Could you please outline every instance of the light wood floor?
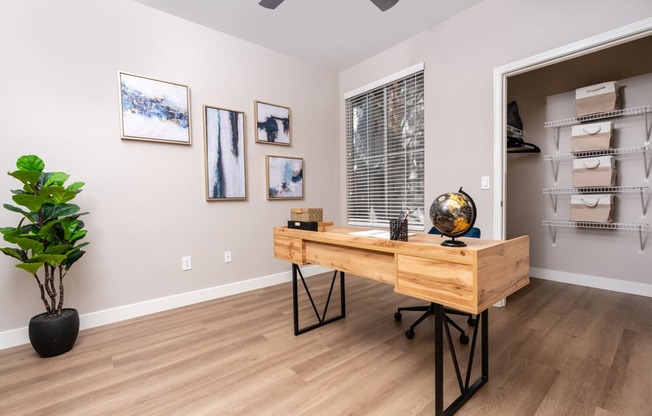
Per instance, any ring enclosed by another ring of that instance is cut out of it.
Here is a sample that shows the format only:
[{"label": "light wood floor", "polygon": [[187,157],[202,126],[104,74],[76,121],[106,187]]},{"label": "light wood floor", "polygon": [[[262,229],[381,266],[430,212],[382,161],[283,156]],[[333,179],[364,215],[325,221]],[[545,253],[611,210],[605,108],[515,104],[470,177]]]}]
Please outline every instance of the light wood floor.
[{"label": "light wood floor", "polygon": [[[405,339],[404,330],[417,314],[404,313],[403,322],[394,322],[393,315],[396,306],[420,302],[395,294],[390,286],[347,275],[347,318],[296,338],[292,333],[291,285],[285,284],[81,332],[74,350],[56,358],[40,359],[28,345],[0,351],[0,415],[9,415],[329,415],[433,415],[434,375],[432,318],[417,328],[414,340]],[[508,307],[490,309],[490,380],[456,415],[545,416],[652,416],[652,299],[534,279],[530,285],[508,299]],[[447,390],[452,393],[455,381],[454,372],[446,364]],[[312,284],[323,288],[330,276],[309,279]]]}]

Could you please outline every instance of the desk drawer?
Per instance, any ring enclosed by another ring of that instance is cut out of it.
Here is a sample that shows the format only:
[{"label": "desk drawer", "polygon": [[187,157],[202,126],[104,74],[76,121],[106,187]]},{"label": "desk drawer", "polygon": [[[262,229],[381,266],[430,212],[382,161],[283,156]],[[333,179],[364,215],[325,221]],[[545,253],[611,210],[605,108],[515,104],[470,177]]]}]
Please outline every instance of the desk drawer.
[{"label": "desk drawer", "polygon": [[474,288],[474,269],[472,265],[404,255],[399,255],[397,264],[398,268],[398,275],[395,290],[399,293],[439,303],[456,309],[473,313],[477,313],[477,298]]},{"label": "desk drawer", "polygon": [[331,269],[338,270],[390,284],[394,284],[395,265],[394,254],[348,247],[344,247],[311,241],[305,241],[305,258],[308,263],[320,265]]}]

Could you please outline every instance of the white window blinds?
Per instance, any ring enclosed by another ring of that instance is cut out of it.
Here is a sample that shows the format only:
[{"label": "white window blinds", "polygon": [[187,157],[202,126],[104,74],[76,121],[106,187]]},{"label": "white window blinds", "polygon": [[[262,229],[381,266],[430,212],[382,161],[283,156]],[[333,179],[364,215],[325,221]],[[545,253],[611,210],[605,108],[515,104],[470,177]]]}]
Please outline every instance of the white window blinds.
[{"label": "white window blinds", "polygon": [[346,99],[347,171],[347,223],[353,225],[387,227],[391,218],[396,218],[403,213],[409,213],[409,229],[424,230],[424,72],[421,70]]}]

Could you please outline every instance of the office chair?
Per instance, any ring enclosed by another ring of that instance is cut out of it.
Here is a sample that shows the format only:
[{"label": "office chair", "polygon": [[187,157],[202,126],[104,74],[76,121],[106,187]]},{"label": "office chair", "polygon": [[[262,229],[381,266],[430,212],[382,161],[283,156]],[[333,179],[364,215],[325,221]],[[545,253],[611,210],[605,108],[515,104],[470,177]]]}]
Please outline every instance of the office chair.
[{"label": "office chair", "polygon": [[[424,312],[409,328],[405,333],[405,336],[409,339],[413,339],[415,334],[414,330],[420,323],[430,316],[434,315],[434,303],[430,303],[430,305],[400,307],[394,315],[394,319],[398,321],[402,320],[402,311],[422,311]],[[460,335],[459,339],[461,344],[468,344],[469,338],[461,327],[448,316],[448,314],[458,315],[467,317],[467,322],[470,326],[474,326],[476,324],[476,320],[472,314],[448,308],[444,308],[447,322],[459,331]],[[465,237],[480,238],[481,234],[481,230],[476,227],[472,227],[467,234],[464,235]],[[428,233],[440,235],[441,233],[433,226]]]}]

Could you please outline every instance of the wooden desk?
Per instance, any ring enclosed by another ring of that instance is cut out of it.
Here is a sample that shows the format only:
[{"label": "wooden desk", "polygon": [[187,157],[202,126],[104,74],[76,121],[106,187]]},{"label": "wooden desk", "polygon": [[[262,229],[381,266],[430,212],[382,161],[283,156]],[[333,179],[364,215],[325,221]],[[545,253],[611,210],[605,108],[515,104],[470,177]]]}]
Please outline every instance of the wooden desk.
[{"label": "wooden desk", "polygon": [[[314,329],[346,316],[344,271],[392,285],[396,292],[436,304],[435,309],[435,415],[453,415],[488,379],[488,307],[529,284],[529,236],[502,241],[462,238],[467,247],[441,247],[442,237],[424,233],[418,233],[405,242],[362,236],[354,236],[349,233],[366,229],[356,227],[335,226],[327,228],[324,233],[279,227],[274,227],[274,257],[293,263],[293,292],[295,335]],[[482,340],[482,376],[472,385],[468,384],[475,352],[478,325],[475,327],[465,382],[463,383],[444,313],[444,306],[473,314],[481,314]],[[335,270],[324,313],[320,316],[298,266],[307,264],[315,264]],[[445,330],[455,367],[461,394],[448,408],[443,409],[443,334]],[[298,329],[297,274],[301,278],[319,322],[304,329]],[[340,274],[341,308],[340,315],[327,320],[326,313],[338,270]]]},{"label": "wooden desk", "polygon": [[529,236],[506,241],[500,241],[465,238],[459,239],[467,243],[467,247],[455,248],[441,246],[442,236],[420,233],[410,237],[408,242],[393,241],[371,237],[351,236],[350,232],[364,230],[363,228],[334,226],[323,232],[316,232],[278,227],[274,227],[274,257],[299,265],[314,264],[376,280],[393,285],[396,292],[470,313],[477,314],[529,283]]}]

